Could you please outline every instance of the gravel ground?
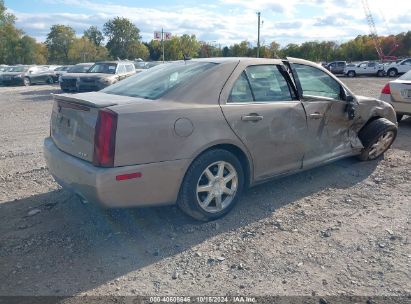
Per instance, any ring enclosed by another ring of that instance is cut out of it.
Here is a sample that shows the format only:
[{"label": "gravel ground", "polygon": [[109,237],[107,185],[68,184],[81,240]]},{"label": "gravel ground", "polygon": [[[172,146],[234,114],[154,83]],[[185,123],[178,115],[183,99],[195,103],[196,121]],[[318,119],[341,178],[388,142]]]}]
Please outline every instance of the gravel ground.
[{"label": "gravel ground", "polygon": [[[411,117],[401,122],[398,137],[392,149],[379,161],[363,162],[351,158],[292,176],[272,181],[249,190],[230,214],[224,218],[210,223],[198,223],[186,217],[175,207],[150,208],[106,211],[93,204],[83,204],[74,196],[60,188],[49,175],[42,154],[42,142],[49,132],[49,119],[52,103],[51,93],[59,93],[59,87],[45,85],[29,87],[0,87],[0,217],[0,295],[226,295],[231,294],[254,295],[339,295],[384,296],[411,295],[410,209],[411,185]],[[377,97],[387,79],[372,78],[342,79],[358,94]]]}]

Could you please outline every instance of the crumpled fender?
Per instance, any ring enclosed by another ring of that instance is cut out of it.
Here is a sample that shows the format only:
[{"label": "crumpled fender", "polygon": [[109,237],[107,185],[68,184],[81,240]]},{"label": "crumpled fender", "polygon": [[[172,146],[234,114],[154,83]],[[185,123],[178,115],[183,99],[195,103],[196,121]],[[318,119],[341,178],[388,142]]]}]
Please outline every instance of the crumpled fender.
[{"label": "crumpled fender", "polygon": [[358,107],[356,112],[356,120],[354,124],[353,129],[358,132],[371,118],[376,117],[380,117],[385,118],[397,125],[396,113],[393,107],[388,103],[374,98],[361,96],[355,96],[358,103]]}]

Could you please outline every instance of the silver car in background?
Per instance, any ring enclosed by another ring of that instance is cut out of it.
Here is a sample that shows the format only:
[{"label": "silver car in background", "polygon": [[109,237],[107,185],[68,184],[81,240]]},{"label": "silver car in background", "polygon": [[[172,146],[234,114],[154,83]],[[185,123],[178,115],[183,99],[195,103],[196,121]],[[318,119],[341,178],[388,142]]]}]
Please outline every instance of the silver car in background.
[{"label": "silver car in background", "polygon": [[397,121],[400,122],[404,115],[411,115],[411,70],[397,79],[390,82],[386,84],[382,90],[380,98],[382,100],[390,103],[394,108],[397,114]]}]

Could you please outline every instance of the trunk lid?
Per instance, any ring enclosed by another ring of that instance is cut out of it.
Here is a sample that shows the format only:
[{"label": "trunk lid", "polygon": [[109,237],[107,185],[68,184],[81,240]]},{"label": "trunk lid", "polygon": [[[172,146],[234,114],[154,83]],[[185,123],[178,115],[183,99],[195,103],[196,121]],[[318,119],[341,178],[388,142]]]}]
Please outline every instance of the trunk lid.
[{"label": "trunk lid", "polygon": [[95,130],[99,109],[116,105],[126,104],[134,101],[133,98],[96,92],[94,93],[85,93],[73,95],[63,94],[54,96],[55,101],[53,106],[51,120],[51,137],[59,149],[78,158],[91,162],[93,161],[94,143]]},{"label": "trunk lid", "polygon": [[398,79],[390,82],[390,86],[391,94],[392,95],[394,100],[397,101],[406,102],[411,103],[411,81],[410,81]]}]

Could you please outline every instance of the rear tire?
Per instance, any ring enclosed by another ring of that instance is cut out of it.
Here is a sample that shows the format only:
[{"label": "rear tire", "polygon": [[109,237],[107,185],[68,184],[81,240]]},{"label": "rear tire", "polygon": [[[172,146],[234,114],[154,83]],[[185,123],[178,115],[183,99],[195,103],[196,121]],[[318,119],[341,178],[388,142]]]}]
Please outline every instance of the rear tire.
[{"label": "rear tire", "polygon": [[347,74],[348,77],[355,77],[356,75],[355,71],[349,71]]},{"label": "rear tire", "polygon": [[26,86],[30,86],[31,85],[31,81],[30,78],[26,77],[24,77],[23,81],[23,85]]},{"label": "rear tire", "polygon": [[181,186],[177,204],[182,211],[188,215],[200,221],[208,221],[217,219],[227,214],[236,204],[244,188],[244,171],[241,163],[236,156],[227,150],[219,149],[214,149],[204,153],[194,160],[187,171]]},{"label": "rear tire", "polygon": [[361,129],[358,135],[364,147],[363,151],[361,152],[360,159],[365,161],[366,160],[373,160],[384,154],[390,147],[395,139],[397,134],[397,126],[390,121],[384,118],[379,118],[369,123]]},{"label": "rear tire", "polygon": [[47,84],[53,84],[54,82],[53,78],[52,77],[48,77],[47,82],[46,80]]},{"label": "rear tire", "polygon": [[384,76],[384,72],[380,70],[379,72],[378,70],[377,76],[379,77],[383,77]]},{"label": "rear tire", "polygon": [[389,77],[396,77],[398,73],[398,71],[396,69],[392,68],[393,69],[389,69],[387,73]]}]

